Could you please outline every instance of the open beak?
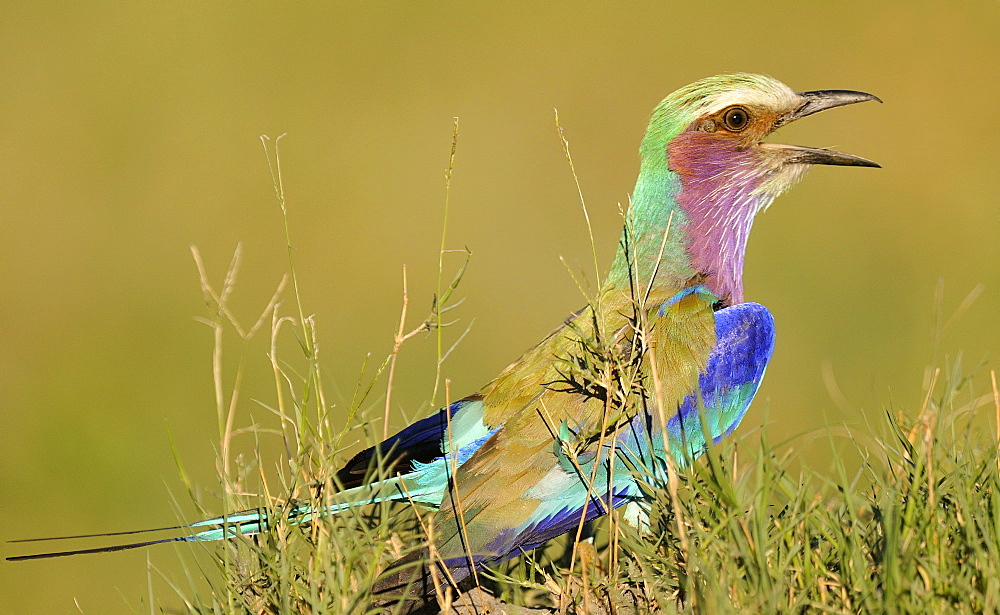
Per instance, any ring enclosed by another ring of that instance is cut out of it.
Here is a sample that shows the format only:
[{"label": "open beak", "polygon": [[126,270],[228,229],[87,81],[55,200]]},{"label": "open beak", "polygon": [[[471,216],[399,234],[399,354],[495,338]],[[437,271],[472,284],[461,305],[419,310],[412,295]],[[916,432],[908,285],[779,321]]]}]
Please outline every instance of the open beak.
[{"label": "open beak", "polygon": [[[801,104],[794,110],[777,119],[774,124],[775,129],[796,120],[828,109],[873,100],[882,103],[878,97],[868,93],[846,90],[820,90],[799,93]],[[878,163],[856,156],[827,149],[787,145],[771,145],[779,149],[786,155],[785,164],[812,164],[873,167],[881,168]]]}]

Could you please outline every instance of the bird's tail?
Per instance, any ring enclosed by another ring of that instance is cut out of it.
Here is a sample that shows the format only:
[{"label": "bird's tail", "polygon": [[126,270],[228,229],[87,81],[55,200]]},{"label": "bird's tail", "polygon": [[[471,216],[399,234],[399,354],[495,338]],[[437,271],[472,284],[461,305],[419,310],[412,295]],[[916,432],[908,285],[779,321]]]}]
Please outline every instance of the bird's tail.
[{"label": "bird's tail", "polygon": [[405,501],[433,504],[434,495],[430,491],[411,484],[405,475],[343,491],[338,493],[336,503],[318,508],[308,504],[291,503],[283,509],[271,511],[261,508],[247,510],[183,525],[130,531],[30,539],[12,540],[11,543],[28,543],[104,537],[117,537],[168,531],[188,531],[185,535],[142,541],[121,543],[93,548],[57,551],[7,557],[8,562],[127,550],[173,542],[207,542],[224,540],[240,536],[249,536],[267,531],[275,523],[282,521],[296,525],[307,524],[320,517],[337,514],[354,507],[382,502]]}]

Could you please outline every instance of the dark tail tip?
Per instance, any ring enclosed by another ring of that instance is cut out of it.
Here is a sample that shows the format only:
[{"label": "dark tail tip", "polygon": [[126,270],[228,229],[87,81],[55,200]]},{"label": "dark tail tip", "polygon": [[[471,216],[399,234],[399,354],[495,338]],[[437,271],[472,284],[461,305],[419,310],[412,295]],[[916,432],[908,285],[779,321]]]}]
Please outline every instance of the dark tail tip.
[{"label": "dark tail tip", "polygon": [[140,548],[162,543],[175,542],[186,542],[186,537],[173,537],[163,539],[93,548],[67,551],[51,552],[36,554],[6,557],[6,561],[21,561],[54,558],[74,555],[99,553],[120,551]]},{"label": "dark tail tip", "polygon": [[6,541],[10,543],[45,542],[89,538],[112,537],[165,531],[186,529],[189,526],[169,526],[165,527],[136,530],[74,535],[38,538],[16,539]]}]

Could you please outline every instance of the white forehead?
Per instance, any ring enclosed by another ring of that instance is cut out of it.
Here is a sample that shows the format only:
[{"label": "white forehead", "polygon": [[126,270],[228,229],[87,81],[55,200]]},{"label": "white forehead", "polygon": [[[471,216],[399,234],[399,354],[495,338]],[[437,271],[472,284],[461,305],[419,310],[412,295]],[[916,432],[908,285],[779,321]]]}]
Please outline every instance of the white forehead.
[{"label": "white forehead", "polygon": [[797,93],[783,83],[769,76],[744,73],[736,73],[711,77],[691,84],[671,94],[667,99],[685,110],[689,116],[698,117],[718,112],[729,106],[737,104],[780,111],[793,109],[800,104],[800,98]]}]

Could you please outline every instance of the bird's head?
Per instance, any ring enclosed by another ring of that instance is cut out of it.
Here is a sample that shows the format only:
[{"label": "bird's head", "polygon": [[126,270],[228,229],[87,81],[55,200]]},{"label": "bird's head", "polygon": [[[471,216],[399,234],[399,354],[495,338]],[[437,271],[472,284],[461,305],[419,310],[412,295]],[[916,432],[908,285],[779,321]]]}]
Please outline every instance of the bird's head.
[{"label": "bird's head", "polygon": [[738,73],[715,76],[698,81],[672,93],[658,105],[653,114],[642,147],[643,162],[654,167],[664,165],[681,176],[681,180],[710,181],[724,168],[747,175],[749,189],[771,193],[772,198],[795,183],[809,166],[814,164],[879,167],[877,163],[855,156],[826,149],[765,143],[764,139],[776,129],[798,119],[828,109],[860,102],[879,99],[871,94],[846,90],[827,90],[797,93],[776,79],[762,75]]},{"label": "bird's head", "polygon": [[743,301],[741,279],[744,249],[754,215],[768,206],[774,198],[796,183],[812,165],[880,166],[863,158],[826,149],[767,143],[763,140],[777,128],[823,110],[879,98],[867,93],[844,90],[797,92],[771,77],[737,72],[703,79],[677,90],[661,102],[654,111],[641,148],[641,175],[634,198],[641,199],[650,210],[669,200],[680,207],[682,226],[692,267],[709,279],[709,288],[728,303]]}]

